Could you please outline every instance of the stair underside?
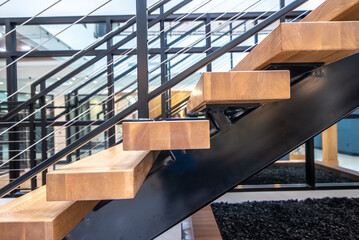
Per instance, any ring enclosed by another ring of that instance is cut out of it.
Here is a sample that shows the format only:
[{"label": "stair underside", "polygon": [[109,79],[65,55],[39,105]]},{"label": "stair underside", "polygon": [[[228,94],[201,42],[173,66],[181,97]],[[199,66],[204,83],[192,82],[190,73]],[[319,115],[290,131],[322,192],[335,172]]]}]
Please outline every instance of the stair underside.
[{"label": "stair underside", "polygon": [[172,121],[145,121],[123,122],[122,126],[124,151],[140,150],[165,150],[188,149],[208,149],[210,146],[210,129],[208,120],[176,120]]},{"label": "stair underside", "polygon": [[359,30],[359,22],[347,21],[349,22],[310,22],[288,23],[282,23],[245,57],[238,65],[234,67],[232,71],[257,70],[262,69],[272,63],[295,63],[318,62],[329,63],[334,62],[359,52],[359,37],[357,33]]},{"label": "stair underside", "polygon": [[123,151],[122,143],[111,148],[102,151],[98,153],[54,171],[47,174],[47,199],[50,201],[93,200],[116,199],[123,199],[134,198],[137,192],[152,166],[154,161],[157,156],[157,152],[149,151]]},{"label": "stair underside", "polygon": [[307,16],[301,21],[303,22],[327,21],[344,21],[359,20],[359,0],[327,0]]},{"label": "stair underside", "polygon": [[187,103],[187,113],[193,113],[202,109],[209,104],[235,104],[258,103],[267,103],[290,98],[290,75],[289,71],[249,71],[233,72],[223,72],[203,73],[193,92]]},{"label": "stair underside", "polygon": [[46,185],[4,205],[0,206],[0,240],[38,240],[40,239],[47,240],[63,239],[62,238],[71,231],[98,202],[99,201],[84,201],[50,202],[46,201]]}]

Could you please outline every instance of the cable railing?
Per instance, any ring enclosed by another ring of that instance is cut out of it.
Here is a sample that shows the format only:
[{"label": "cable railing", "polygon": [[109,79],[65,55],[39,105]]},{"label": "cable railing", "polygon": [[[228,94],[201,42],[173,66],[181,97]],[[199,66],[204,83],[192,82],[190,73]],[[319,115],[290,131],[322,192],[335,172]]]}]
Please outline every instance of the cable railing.
[{"label": "cable railing", "polygon": [[113,0],[109,0],[94,9],[70,25],[66,27],[52,36],[48,39],[34,47],[30,50],[15,60],[8,64],[4,67],[0,69],[0,71],[2,71],[19,61],[31,53],[38,49],[46,43],[53,39],[70,28],[76,24],[77,24],[87,17],[89,16]]},{"label": "cable railing", "polygon": [[[86,114],[84,113],[82,114],[74,119],[73,119],[65,124],[60,128],[48,134],[47,134],[42,138],[36,141],[33,141],[32,145],[27,148],[32,148],[44,140],[50,137],[62,129],[72,125],[74,123],[80,119],[81,115],[82,115]],[[33,117],[36,113],[37,112],[41,111],[42,109],[52,102],[53,102],[58,98],[62,96],[60,95],[56,97],[52,99],[52,101],[41,107],[36,111],[34,111],[27,117]],[[10,129],[16,126],[26,119],[27,118],[25,118],[15,124],[14,125],[3,132],[2,133],[2,134],[9,130]],[[171,9],[172,12],[178,9],[178,6],[182,6],[184,4],[182,3]],[[22,152],[17,155],[13,157],[13,159],[17,157],[18,155],[22,154]],[[155,24],[157,22],[155,21],[151,24]],[[88,109],[87,112],[88,112],[92,109]],[[26,149],[22,151],[26,151],[28,149]],[[7,160],[9,161],[13,160],[11,159]],[[2,164],[2,165],[6,164],[6,162]]]},{"label": "cable railing", "polygon": [[[57,82],[53,84],[45,90],[48,93],[56,88],[56,86],[59,86],[67,80],[73,78],[79,71],[80,73],[79,68],[77,69],[76,68],[75,73],[71,72],[73,73],[68,74]],[[20,106],[13,110],[12,109],[12,113],[17,111],[23,107],[29,105],[35,101],[36,99],[34,98],[39,98],[40,93],[38,93],[30,99],[32,101],[28,101],[22,104],[21,103],[22,107]],[[180,8],[184,5],[191,1],[192,0],[186,0],[169,10],[169,13],[166,13],[167,16]],[[131,34],[130,36],[116,44],[114,45],[119,45],[115,47],[110,48],[113,50],[117,48],[117,47],[127,42],[132,38],[136,35],[135,34]],[[40,84],[44,81],[46,81],[46,77],[48,78],[47,73],[46,76],[39,79],[39,80],[35,81],[34,85],[32,85],[32,89],[36,89],[36,85]],[[58,97],[54,99],[50,102],[49,102],[44,106],[43,106],[36,111],[30,114],[28,117],[30,117],[51,103],[55,101]],[[96,62],[94,58],[82,66],[80,68],[84,68],[85,65],[88,66]],[[158,21],[162,19],[160,18],[153,20],[150,24],[155,25]],[[14,127],[22,122],[26,120],[26,118],[23,119],[12,127]],[[153,5],[154,6],[158,8],[160,6],[158,3]],[[101,41],[99,41],[95,44],[91,46],[99,45]],[[150,9],[149,12],[153,12],[157,9]],[[68,65],[69,60],[62,65]],[[98,56],[97,55],[96,60],[102,59]],[[56,69],[62,69],[61,65],[60,67]],[[104,56],[100,56],[103,57],[107,54],[101,54]],[[131,51],[135,50],[134,49],[134,48],[130,50]],[[165,3],[169,1],[163,1]],[[130,22],[134,18],[131,18]],[[133,21],[131,25],[135,23]],[[3,131],[0,135],[4,133]],[[10,128],[8,130],[12,128],[10,126]],[[124,25],[127,26],[127,24]],[[107,34],[110,35],[112,34]],[[111,64],[113,63],[108,63]],[[60,97],[61,95],[58,96]]]},{"label": "cable railing", "polygon": [[[110,100],[111,97],[113,97],[113,93],[112,96],[108,96],[108,97],[107,101],[105,98],[103,101],[96,104],[97,105],[101,104],[106,103]],[[66,115],[70,114],[75,111],[86,103],[83,102],[82,104],[78,106],[74,109],[70,110],[72,111],[66,114]],[[102,91],[98,91],[96,95],[95,96],[101,95]],[[80,119],[81,115],[83,115],[84,113],[79,116],[76,117],[77,120]],[[128,51],[133,51],[136,49],[134,48],[131,49],[131,50]],[[88,112],[92,109],[87,109],[86,112]],[[93,106],[92,108],[96,107],[97,106]],[[75,120],[76,121],[72,121],[72,123],[77,121]],[[104,101],[106,100],[106,102],[102,102]],[[121,56],[122,58],[124,57],[122,56]],[[86,97],[85,100],[87,100]],[[109,66],[104,66],[107,67]],[[97,70],[100,71],[102,70]],[[110,86],[111,87],[114,85]],[[197,7],[196,9],[198,9]],[[90,94],[89,96],[91,96]]]},{"label": "cable railing", "polygon": [[[166,101],[172,100],[170,99]],[[266,11],[264,14],[267,13]],[[231,20],[232,20],[232,19],[231,18]],[[156,75],[156,77],[157,77],[157,76]],[[151,82],[151,79],[150,80]],[[133,91],[132,90],[132,92],[133,92]],[[174,97],[174,96],[173,95],[173,97]]]},{"label": "cable railing", "polygon": [[[123,111],[115,114],[116,108],[111,110],[107,109],[107,112],[102,115],[105,120],[108,117],[102,124],[91,130],[83,136],[72,142],[65,148],[55,153],[35,166],[1,190],[2,194],[7,193],[23,182],[38,174],[52,165],[91,141],[95,137],[107,131],[116,125],[120,123],[122,119],[139,109],[138,100],[132,103],[130,102],[125,102],[117,107]],[[173,73],[167,73],[163,76],[169,80],[148,93],[148,99],[151,100],[177,85],[185,79],[217,58],[227,52],[272,23],[305,2],[305,0],[299,0],[276,12],[241,35],[236,37],[230,42],[208,54],[188,68],[174,76]],[[92,109],[99,106],[104,106],[110,101],[116,97],[118,93],[107,93],[107,97],[82,112],[72,120],[71,124],[77,122],[83,117],[86,116],[92,119],[94,113],[91,112]],[[38,100],[55,89],[51,89],[52,85],[48,87],[40,89],[39,93],[34,95],[29,105],[33,104]],[[81,132],[77,131],[67,136],[64,141],[67,141]],[[47,107],[46,103],[36,110],[38,114]],[[34,144],[38,144],[50,136],[46,135],[39,140]],[[93,125],[87,124],[81,131],[91,128]],[[114,133],[109,133],[106,138],[114,137]],[[71,79],[73,75],[69,74],[63,78]],[[155,74],[154,79],[158,79],[158,73],[151,71]],[[171,60],[167,60],[162,64],[170,64]],[[114,82],[107,87],[110,88],[114,87]],[[109,63],[113,64],[118,59],[124,58],[118,58]],[[103,69],[95,71],[96,74],[100,73]],[[104,93],[100,91],[97,97]],[[96,145],[105,145],[103,142]],[[182,56],[187,53],[180,52]],[[173,100],[172,96],[168,101]],[[68,124],[62,129],[66,129]],[[76,106],[78,111],[80,107]],[[236,16],[240,18],[240,14]],[[137,85],[137,88],[142,87]],[[230,21],[233,22],[235,18]],[[71,114],[75,112],[73,110]],[[96,148],[94,145],[92,148]],[[29,116],[34,116],[34,114]]]},{"label": "cable railing", "polygon": [[[130,27],[135,24],[136,20],[135,16],[126,21],[123,27],[119,26],[108,33],[104,36],[75,54],[64,63],[56,67],[43,76],[29,83],[14,93],[8,96],[6,100],[13,96],[19,92],[24,88],[30,85],[34,88],[49,79],[60,71],[64,69],[91,51],[95,49],[108,41],[117,35]],[[3,120],[8,119],[14,116],[21,109],[26,108],[30,104],[37,100],[41,97],[62,84],[73,77],[87,67],[93,64],[99,60],[104,57],[109,53],[114,51],[120,46],[126,43],[136,35],[134,34],[129,37],[115,44],[110,48],[104,51],[99,55],[89,61],[78,68],[78,70],[60,79],[49,87],[45,93],[41,94],[37,94],[32,97],[31,101],[29,100],[23,103],[4,116],[3,115]],[[152,20],[152,24],[155,24],[163,18],[169,15],[184,5],[192,1],[193,0],[185,0],[172,9],[169,10],[164,16],[160,16],[156,19]],[[161,5],[170,1],[164,0],[159,3],[154,4],[148,9],[149,14],[157,10]]]}]

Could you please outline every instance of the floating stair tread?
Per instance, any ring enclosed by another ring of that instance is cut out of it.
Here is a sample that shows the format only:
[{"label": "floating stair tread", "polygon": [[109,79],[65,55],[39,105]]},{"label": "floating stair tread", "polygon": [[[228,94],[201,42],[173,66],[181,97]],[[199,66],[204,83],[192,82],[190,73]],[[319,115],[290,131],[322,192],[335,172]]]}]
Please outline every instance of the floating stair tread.
[{"label": "floating stair tread", "polygon": [[309,22],[287,23],[282,23],[260,43],[241,61],[234,67],[232,71],[259,70],[264,68],[272,63],[294,63],[317,62],[329,63],[334,62],[359,52],[359,37],[357,33],[359,30],[359,22],[346,21],[348,22]]},{"label": "floating stair tread", "polygon": [[326,21],[348,21],[359,20],[359,0],[327,0],[305,17],[301,22],[305,22]]},{"label": "floating stair tread", "polygon": [[90,211],[94,208],[98,201],[72,201],[50,202],[46,201],[46,185],[35,190],[4,205],[0,206],[0,239],[3,240],[52,240],[63,239],[86,215]]},{"label": "floating stair tread", "polygon": [[190,97],[187,103],[187,113],[193,113],[202,109],[208,104],[214,104],[218,105],[225,104],[265,103],[286,99],[290,98],[290,71],[243,71],[237,72],[233,71],[231,72],[213,72],[203,73],[200,79]]},{"label": "floating stair tread", "polygon": [[206,149],[210,148],[210,128],[208,120],[176,120],[174,121],[143,121],[123,122],[122,126],[124,150],[128,151],[137,150],[165,150],[188,149]]},{"label": "floating stair tread", "polygon": [[196,240],[222,240],[221,234],[220,233],[213,213],[211,208],[208,204],[207,206],[203,208],[194,214],[192,216],[192,222],[194,238]]},{"label": "floating stair tread", "polygon": [[116,199],[123,199],[134,198],[136,194],[152,166],[154,161],[157,156],[157,152],[149,151],[123,151],[123,145],[120,144],[110,148],[71,164],[67,165],[60,169],[47,173],[47,199],[50,201],[93,200]]}]

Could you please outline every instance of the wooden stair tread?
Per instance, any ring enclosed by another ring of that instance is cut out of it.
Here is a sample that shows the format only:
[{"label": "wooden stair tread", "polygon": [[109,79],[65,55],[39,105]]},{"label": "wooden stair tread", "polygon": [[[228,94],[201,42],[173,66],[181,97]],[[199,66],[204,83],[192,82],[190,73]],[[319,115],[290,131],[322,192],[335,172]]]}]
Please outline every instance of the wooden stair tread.
[{"label": "wooden stair tread", "polygon": [[165,150],[188,149],[206,149],[210,147],[210,129],[208,120],[175,120],[173,121],[143,121],[123,122],[122,126],[124,150],[128,151],[137,150]]},{"label": "wooden stair tread", "polygon": [[0,206],[0,239],[5,240],[11,240],[15,239],[20,240],[33,240],[44,239],[48,240],[57,239],[61,239],[72,230],[99,201],[72,201],[50,202],[46,201],[46,185],[35,190],[4,205]]},{"label": "wooden stair tread", "polygon": [[359,22],[316,22],[282,23],[259,44],[241,61],[231,71],[256,70],[262,69],[272,63],[293,63],[318,62],[331,63],[359,52],[359,37],[356,33],[359,29]]},{"label": "wooden stair tread", "polygon": [[290,98],[290,75],[289,71],[245,71],[237,72],[234,71],[230,72],[221,72],[203,73],[192,94],[187,103],[187,113],[193,113],[200,110],[207,104],[231,104],[254,103],[266,103]]},{"label": "wooden stair tread", "polygon": [[118,199],[133,198],[137,192],[151,168],[157,154],[157,152],[149,151],[123,151],[123,145],[121,144],[115,146],[81,160],[65,166],[63,168],[47,173],[47,200],[52,201],[77,200],[91,200]]},{"label": "wooden stair tread", "polygon": [[327,0],[305,17],[301,22],[305,22],[326,21],[346,21],[359,20],[359,0]]},{"label": "wooden stair tread", "polygon": [[208,204],[207,206],[203,208],[194,214],[192,216],[192,222],[194,238],[196,240],[222,240],[221,234],[220,233],[214,216],[211,208]]}]

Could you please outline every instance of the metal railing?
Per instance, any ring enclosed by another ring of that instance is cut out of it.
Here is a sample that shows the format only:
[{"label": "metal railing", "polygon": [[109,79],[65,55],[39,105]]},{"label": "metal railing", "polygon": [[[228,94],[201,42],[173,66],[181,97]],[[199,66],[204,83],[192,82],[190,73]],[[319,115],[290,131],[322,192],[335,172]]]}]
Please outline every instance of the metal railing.
[{"label": "metal railing", "polygon": [[[104,43],[109,43],[112,38],[127,28],[120,27],[108,34],[101,40],[92,45],[88,49],[79,52],[67,62],[34,82],[31,88],[31,98],[12,109],[3,117],[3,120],[8,120],[16,116],[19,111],[29,108],[29,115],[28,120],[33,129],[30,129],[30,144],[33,145],[40,143],[45,150],[42,155],[43,161],[37,165],[33,165],[30,170],[17,178],[0,191],[1,195],[8,193],[27,180],[46,170],[50,166],[72,153],[90,141],[95,137],[111,129],[123,119],[137,110],[140,116],[148,117],[149,112],[148,107],[149,101],[161,95],[175,86],[196,72],[209,64],[224,54],[236,48],[240,44],[271,24],[286,15],[305,2],[307,0],[297,0],[285,7],[268,15],[259,23],[255,25],[242,34],[234,38],[223,46],[215,48],[211,47],[211,51],[208,51],[206,56],[172,78],[167,73],[161,72],[161,78],[166,80],[161,82],[160,86],[149,92],[147,92],[149,81],[146,77],[143,81],[138,81],[137,88],[138,100],[115,115],[113,108],[111,112],[107,109],[108,120],[98,121],[95,125],[100,124],[100,125],[75,141],[70,143],[63,149],[55,153],[48,158],[46,150],[47,148],[45,139],[48,137],[46,126],[56,122],[50,122],[47,120],[46,109],[49,106],[44,97],[49,93],[66,82],[87,67],[117,51],[119,47],[136,37],[139,42],[147,42],[148,38],[146,31],[133,32],[116,44],[110,45],[108,49],[103,51],[89,61],[49,86],[45,84],[46,80],[67,66],[72,62],[88,53]],[[167,11],[160,14],[152,20],[148,21],[146,14],[140,13],[135,20],[143,19],[142,22],[148,22],[148,28],[161,23],[173,13],[191,1],[184,1]],[[41,118],[46,124],[41,125],[41,139],[35,142],[34,129],[36,123],[35,112],[41,113]],[[107,99],[102,105],[114,104],[114,96],[123,90],[115,93],[113,88],[114,78],[112,74],[112,79],[108,79],[109,81]],[[137,61],[138,78],[141,80],[139,76],[148,76],[148,61]],[[137,59],[147,59],[149,52],[148,48],[141,51],[137,51]],[[111,73],[115,64],[113,59],[107,59],[106,68],[112,68]],[[164,66],[170,61],[162,58],[161,63],[158,67],[162,70],[166,70]],[[35,111],[35,102],[40,101],[40,107]],[[114,138],[114,131],[108,133],[109,138]],[[27,121],[18,122],[16,126],[20,126]],[[34,147],[31,147],[30,154],[34,155]],[[161,3],[169,1],[164,1],[157,4],[156,9],[160,7]],[[169,110],[176,110],[179,106],[174,106]],[[130,23],[135,24],[134,19],[130,18]],[[155,9],[150,8],[149,13],[155,11]],[[41,89],[36,93],[38,85]],[[98,72],[105,71],[102,67]],[[77,121],[76,126],[81,122]],[[160,35],[160,40],[164,37]],[[160,52],[163,57],[164,52]],[[74,134],[78,134],[77,130]]]}]

